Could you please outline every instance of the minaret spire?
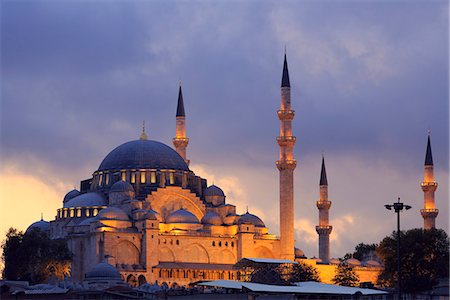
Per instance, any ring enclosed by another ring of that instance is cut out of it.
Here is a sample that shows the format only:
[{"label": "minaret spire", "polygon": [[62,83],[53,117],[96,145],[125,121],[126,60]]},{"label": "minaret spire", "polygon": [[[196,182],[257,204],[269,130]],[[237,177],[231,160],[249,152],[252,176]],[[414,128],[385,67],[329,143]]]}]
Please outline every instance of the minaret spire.
[{"label": "minaret spire", "polygon": [[435,220],[438,214],[439,210],[435,206],[435,192],[438,185],[434,177],[434,168],[431,147],[430,135],[430,131],[428,131],[428,137],[426,153],[424,167],[424,180],[421,184],[421,187],[424,193],[424,208],[420,211],[422,216],[424,220],[424,229],[428,229],[435,228]]},{"label": "minaret spire", "polygon": [[294,260],[294,250],[295,246],[294,233],[294,188],[293,184],[294,178],[294,170],[296,167],[296,161],[293,157],[293,148],[296,141],[296,137],[292,135],[292,124],[295,114],[291,107],[291,98],[289,77],[286,54],[285,53],[284,60],[283,71],[281,85],[281,97],[280,110],[277,111],[280,122],[280,134],[276,139],[280,149],[279,160],[275,162],[279,171],[280,205],[280,258],[290,260]]},{"label": "minaret spire", "polygon": [[323,263],[328,263],[330,255],[330,247],[329,236],[332,230],[332,226],[329,223],[329,210],[331,206],[331,201],[328,200],[328,185],[325,166],[324,156],[322,154],[322,165],[320,179],[320,197],[316,204],[316,205],[319,210],[319,225],[315,227],[317,232],[319,236],[319,257]]},{"label": "minaret spire", "polygon": [[178,153],[185,161],[189,166],[189,161],[186,156],[186,149],[190,140],[186,136],[186,118],[184,106],[183,96],[181,82],[180,80],[176,115],[176,135],[173,139],[173,143],[175,148]]}]

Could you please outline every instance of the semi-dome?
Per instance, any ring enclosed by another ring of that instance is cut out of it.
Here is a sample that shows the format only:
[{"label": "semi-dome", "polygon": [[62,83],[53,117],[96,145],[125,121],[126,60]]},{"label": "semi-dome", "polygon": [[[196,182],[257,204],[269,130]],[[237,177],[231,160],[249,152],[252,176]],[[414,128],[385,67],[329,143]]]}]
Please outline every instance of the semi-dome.
[{"label": "semi-dome", "polygon": [[27,228],[26,233],[30,232],[32,229],[36,229],[40,230],[44,232],[49,232],[50,230],[50,223],[41,219],[42,220],[33,223]]},{"label": "semi-dome", "polygon": [[75,189],[74,189],[70,191],[65,195],[63,202],[64,203],[65,203],[70,200],[77,196],[78,196],[82,193],[81,192]]},{"label": "semi-dome", "polygon": [[159,169],[182,170],[187,171],[189,170],[187,165],[183,158],[174,150],[170,147],[162,143],[151,140],[135,140],[123,144],[117,147],[106,156],[98,168],[99,171],[110,170],[133,169]]},{"label": "semi-dome", "polygon": [[180,209],[169,214],[166,219],[166,223],[199,223],[198,219],[195,215],[188,211],[183,209]]},{"label": "semi-dome", "polygon": [[222,189],[215,185],[212,185],[208,187],[204,190],[204,195],[205,197],[212,196],[218,196],[225,197],[225,195]]},{"label": "semi-dome", "polygon": [[201,223],[208,225],[222,225],[222,221],[220,217],[217,213],[213,211],[208,211],[203,217],[201,221]]},{"label": "semi-dome", "polygon": [[257,227],[265,227],[265,225],[263,221],[258,217],[254,215],[247,212],[246,214],[241,215],[241,216],[237,222],[239,224],[245,224],[249,223],[252,224]]},{"label": "semi-dome", "polygon": [[112,193],[114,192],[119,193],[135,193],[135,191],[132,185],[125,181],[121,180],[113,184],[109,192]]},{"label": "semi-dome", "polygon": [[125,212],[119,208],[115,207],[107,207],[103,209],[98,213],[97,218],[100,220],[114,220],[129,221],[129,218],[126,212]]},{"label": "semi-dome", "polygon": [[85,278],[88,279],[98,278],[117,279],[121,280],[120,274],[117,270],[116,268],[109,264],[105,261],[102,261],[96,265],[85,274]]},{"label": "semi-dome", "polygon": [[87,193],[81,194],[73,198],[67,202],[63,205],[64,208],[75,207],[99,206],[105,206],[106,204],[106,200],[101,194],[93,192],[89,192],[91,193]]}]

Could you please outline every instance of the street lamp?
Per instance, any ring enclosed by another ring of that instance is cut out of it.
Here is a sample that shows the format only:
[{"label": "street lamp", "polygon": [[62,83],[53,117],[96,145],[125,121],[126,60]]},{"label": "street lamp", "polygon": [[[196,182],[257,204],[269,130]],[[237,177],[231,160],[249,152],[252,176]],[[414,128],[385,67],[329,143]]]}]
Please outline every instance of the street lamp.
[{"label": "street lamp", "polygon": [[398,201],[393,203],[392,205],[386,204],[385,207],[386,209],[390,210],[394,209],[395,213],[397,213],[397,273],[398,277],[397,280],[397,285],[398,299],[400,300],[401,298],[401,272],[400,263],[401,259],[400,248],[400,213],[403,209],[408,210],[412,207],[408,205],[404,205],[404,203],[400,202],[400,197],[398,197]]}]

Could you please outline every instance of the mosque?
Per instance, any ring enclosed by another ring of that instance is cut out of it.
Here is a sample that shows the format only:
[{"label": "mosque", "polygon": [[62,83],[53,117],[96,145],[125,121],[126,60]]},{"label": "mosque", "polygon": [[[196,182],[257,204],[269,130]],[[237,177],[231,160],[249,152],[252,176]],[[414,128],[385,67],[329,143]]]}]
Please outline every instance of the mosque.
[{"label": "mosque", "polygon": [[[237,279],[237,271],[232,268],[241,258],[270,258],[292,260],[306,259],[305,254],[294,246],[294,172],[296,161],[293,156],[293,148],[297,139],[292,134],[292,123],[295,113],[291,106],[290,85],[287,61],[285,55],[282,75],[280,108],[277,113],[280,121],[280,134],[276,139],[281,152],[275,164],[279,171],[280,207],[280,237],[271,234],[261,218],[249,212],[241,215],[236,214],[236,206],[226,202],[226,196],[220,187],[207,184],[207,180],[198,176],[190,169],[186,151],[189,141],[186,135],[186,117],[181,86],[179,90],[176,114],[176,133],[173,139],[174,149],[162,143],[148,139],[144,126],[139,139],[127,142],[113,149],[103,160],[90,178],[80,182],[80,190],[74,189],[66,194],[54,220],[47,222],[43,220],[33,223],[27,230],[35,228],[48,232],[51,238],[64,238],[73,254],[72,279],[77,282],[96,277],[99,273],[112,274],[112,280],[117,282],[117,271],[122,280],[134,286],[149,282],[171,285],[183,285],[202,280]],[[318,259],[308,261],[318,266],[320,272],[332,274],[327,268],[339,263],[329,257],[330,249],[329,236],[333,228],[329,223],[329,210],[332,202],[328,200],[328,184],[323,159],[320,180],[320,197],[316,204],[319,211],[319,225],[315,227],[319,237]],[[434,205],[434,192],[437,186],[433,176],[431,148],[428,140],[425,166],[426,174],[422,187],[425,193],[425,207],[422,211],[426,226],[433,227],[437,211]],[[380,265],[373,261],[366,263],[365,267],[375,267],[368,272],[373,275],[380,270]],[[362,267],[360,262],[353,262],[357,267]]]}]

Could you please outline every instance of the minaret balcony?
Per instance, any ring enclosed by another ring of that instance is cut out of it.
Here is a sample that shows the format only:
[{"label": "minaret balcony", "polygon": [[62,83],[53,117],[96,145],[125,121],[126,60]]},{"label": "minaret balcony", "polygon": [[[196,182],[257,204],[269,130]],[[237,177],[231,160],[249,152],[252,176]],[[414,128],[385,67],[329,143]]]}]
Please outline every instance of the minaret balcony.
[{"label": "minaret balcony", "polygon": [[295,169],[297,164],[296,160],[280,160],[276,161],[276,163],[277,168],[281,171],[282,170],[293,170]]},{"label": "minaret balcony", "polygon": [[428,218],[436,218],[438,214],[439,210],[437,209],[421,209],[420,211],[423,218],[427,219]]},{"label": "minaret balcony", "polygon": [[438,183],[436,182],[423,182],[421,183],[421,187],[423,191],[424,192],[435,191],[437,189]]},{"label": "minaret balcony", "polygon": [[329,209],[331,206],[331,201],[325,200],[326,201],[322,200],[320,200],[316,202],[316,205],[319,210],[325,209]]},{"label": "minaret balcony", "polygon": [[189,139],[187,138],[173,138],[173,143],[176,148],[182,146],[186,147],[188,145],[189,141]]},{"label": "minaret balcony", "polygon": [[330,225],[325,225],[323,226],[316,226],[316,232],[320,235],[328,235],[330,234],[332,230],[332,226]]},{"label": "minaret balcony", "polygon": [[296,137],[294,136],[278,136],[276,139],[277,142],[279,146],[294,146],[296,142]]},{"label": "minaret balcony", "polygon": [[289,121],[293,120],[295,115],[295,111],[293,110],[278,110],[277,113],[280,120],[289,120]]}]

